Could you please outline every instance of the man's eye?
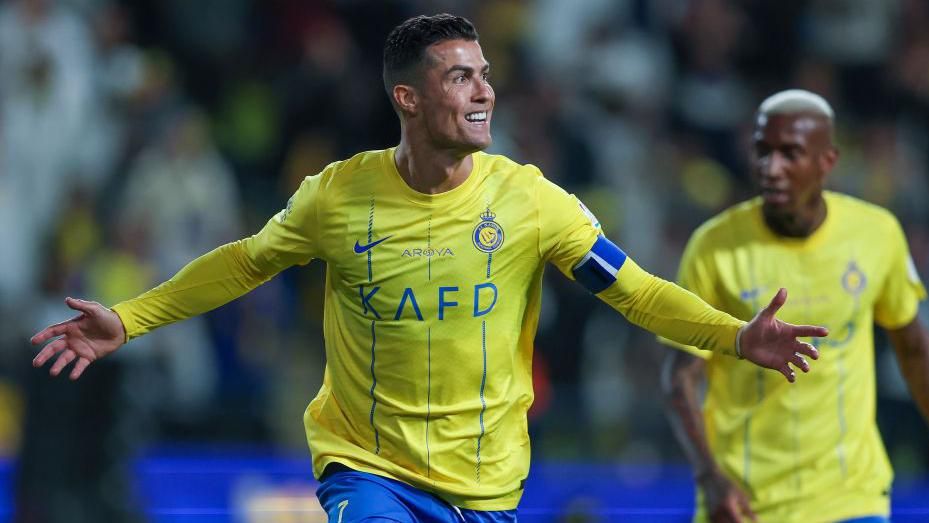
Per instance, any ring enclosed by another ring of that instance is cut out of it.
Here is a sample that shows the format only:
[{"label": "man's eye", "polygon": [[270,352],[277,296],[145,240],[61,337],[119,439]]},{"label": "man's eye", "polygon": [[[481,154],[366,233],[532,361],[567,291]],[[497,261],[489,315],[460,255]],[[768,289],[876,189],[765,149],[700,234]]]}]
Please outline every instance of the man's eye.
[{"label": "man's eye", "polygon": [[460,76],[456,76],[453,81],[456,83],[460,84],[465,82],[466,81],[466,77],[463,75],[458,75]]}]

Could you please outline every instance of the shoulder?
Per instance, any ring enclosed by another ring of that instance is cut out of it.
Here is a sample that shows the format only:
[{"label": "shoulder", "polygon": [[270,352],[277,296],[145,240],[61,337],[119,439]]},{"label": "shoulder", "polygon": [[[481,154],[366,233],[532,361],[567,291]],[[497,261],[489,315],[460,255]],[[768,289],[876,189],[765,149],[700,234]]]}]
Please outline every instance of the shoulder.
[{"label": "shoulder", "polygon": [[882,235],[901,228],[894,214],[886,208],[846,194],[827,191],[824,194],[829,212],[835,212],[843,224],[860,232],[867,230],[874,231]]},{"label": "shoulder", "polygon": [[702,249],[731,248],[748,234],[751,234],[752,229],[756,226],[760,213],[761,202],[759,198],[753,198],[731,206],[698,226],[691,236],[689,244],[693,248],[698,247]]},{"label": "shoulder", "polygon": [[376,150],[360,152],[350,158],[330,163],[320,173],[308,176],[303,183],[309,182],[317,186],[317,190],[322,191],[336,189],[340,186],[365,178],[369,180],[368,176],[372,171],[382,172],[384,168],[384,162],[391,150]]},{"label": "shoulder", "polygon": [[480,162],[481,168],[487,177],[498,178],[509,182],[524,183],[536,183],[544,179],[544,177],[540,169],[534,165],[530,164],[522,164],[504,155],[490,154],[482,152],[477,152],[474,157]]}]

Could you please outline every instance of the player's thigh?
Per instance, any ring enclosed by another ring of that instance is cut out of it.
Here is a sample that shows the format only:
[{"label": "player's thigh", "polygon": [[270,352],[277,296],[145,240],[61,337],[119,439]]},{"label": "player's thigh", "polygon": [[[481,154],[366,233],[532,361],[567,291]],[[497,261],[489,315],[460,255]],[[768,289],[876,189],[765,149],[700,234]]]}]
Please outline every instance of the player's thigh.
[{"label": "player's thigh", "polygon": [[354,474],[335,474],[323,481],[317,491],[317,496],[328,517],[329,523],[379,522],[415,523],[416,519],[407,509],[403,501],[396,496],[394,492],[380,484]]}]

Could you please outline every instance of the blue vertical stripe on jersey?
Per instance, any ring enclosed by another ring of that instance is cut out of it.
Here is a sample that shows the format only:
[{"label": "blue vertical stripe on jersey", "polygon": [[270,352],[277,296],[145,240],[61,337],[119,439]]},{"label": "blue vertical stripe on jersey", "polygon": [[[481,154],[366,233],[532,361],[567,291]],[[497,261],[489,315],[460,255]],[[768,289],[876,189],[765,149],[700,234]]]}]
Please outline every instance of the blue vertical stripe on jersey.
[{"label": "blue vertical stripe on jersey", "polygon": [[431,412],[431,327],[427,327],[427,412],[425,426],[425,446],[427,454],[427,477],[431,477],[431,467],[429,441],[429,427]]},{"label": "blue vertical stripe on jersey", "polygon": [[375,349],[376,343],[375,320],[371,320],[371,336],[372,340],[371,349],[371,365],[370,365],[372,381],[372,385],[370,390],[370,394],[372,399],[372,403],[369,420],[375,435],[375,442],[376,446],[375,450],[375,454],[379,454],[380,450],[379,433],[374,422],[374,418],[376,407],[376,402],[375,391],[377,380],[376,382],[375,367]]},{"label": "blue vertical stripe on jersey", "polygon": [[486,410],[486,403],[484,393],[486,383],[487,369],[486,323],[487,322],[482,320],[482,349],[483,365],[482,378],[480,390],[480,397],[482,408],[479,416],[480,430],[480,434],[477,443],[476,466],[476,481],[480,484],[481,449],[482,439],[485,433],[484,418],[484,414]]},{"label": "blue vertical stripe on jersey", "polygon": [[[430,215],[427,225],[427,249],[431,249],[431,222],[432,216]],[[427,279],[431,282],[431,256],[427,256]]]},{"label": "blue vertical stripe on jersey", "polygon": [[[373,238],[374,207],[374,198],[372,197],[370,201],[367,236],[367,241],[369,245],[372,242]],[[372,262],[372,250],[367,250],[367,258],[368,280],[370,283],[373,279]]]},{"label": "blue vertical stripe on jersey", "polygon": [[847,373],[845,367],[845,352],[844,348],[838,347],[838,354],[837,362],[838,370],[838,384],[837,382],[838,394],[837,409],[840,434],[836,449],[840,465],[843,478],[847,478],[847,466],[844,441],[846,437],[847,429],[847,423],[845,417],[845,382],[847,378]]}]

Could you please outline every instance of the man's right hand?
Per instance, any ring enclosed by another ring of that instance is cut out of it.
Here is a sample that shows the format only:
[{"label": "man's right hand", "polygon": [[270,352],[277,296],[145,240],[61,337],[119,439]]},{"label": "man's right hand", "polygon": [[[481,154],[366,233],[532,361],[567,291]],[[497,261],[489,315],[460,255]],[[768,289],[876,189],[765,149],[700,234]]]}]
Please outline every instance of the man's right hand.
[{"label": "man's right hand", "polygon": [[51,376],[57,376],[67,365],[76,360],[69,376],[71,380],[76,380],[92,362],[113,352],[125,343],[126,334],[122,322],[116,313],[96,302],[86,301],[69,297],[64,300],[70,308],[80,312],[78,316],[66,321],[49,326],[33,336],[30,341],[35,345],[39,345],[53,338],[57,338],[43,348],[33,360],[33,366],[37,368],[42,366],[56,354],[60,353],[50,370]]},{"label": "man's right hand", "polygon": [[746,521],[756,521],[756,516],[751,510],[748,496],[731,481],[717,470],[705,474],[697,480],[699,487],[703,493],[706,510],[710,521],[714,523],[738,523]]}]

